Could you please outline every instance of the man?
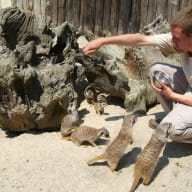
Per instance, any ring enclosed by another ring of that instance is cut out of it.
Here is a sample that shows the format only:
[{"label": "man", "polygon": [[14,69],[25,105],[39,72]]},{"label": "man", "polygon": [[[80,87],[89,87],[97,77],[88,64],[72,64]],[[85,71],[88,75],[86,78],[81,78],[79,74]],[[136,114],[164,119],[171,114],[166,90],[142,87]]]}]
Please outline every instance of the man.
[{"label": "man", "polygon": [[113,37],[99,38],[90,42],[88,42],[84,49],[84,54],[88,55],[98,50],[101,46],[109,44],[116,44],[130,46],[154,46],[159,47],[162,52],[165,56],[176,53],[180,54],[181,62],[181,66],[176,66],[165,63],[154,63],[151,67],[151,76],[155,70],[161,71],[167,73],[171,77],[172,81],[172,88],[169,87],[162,83],[161,84],[161,88],[157,88],[151,81],[152,88],[156,91],[158,99],[167,114],[163,120],[160,123],[168,122],[172,124],[172,128],[170,133],[170,137],[173,141],[177,141],[187,143],[192,143],[192,5],[181,10],[173,17],[170,25],[171,27],[171,32],[166,34],[148,36],[140,34],[129,34],[114,36]]}]

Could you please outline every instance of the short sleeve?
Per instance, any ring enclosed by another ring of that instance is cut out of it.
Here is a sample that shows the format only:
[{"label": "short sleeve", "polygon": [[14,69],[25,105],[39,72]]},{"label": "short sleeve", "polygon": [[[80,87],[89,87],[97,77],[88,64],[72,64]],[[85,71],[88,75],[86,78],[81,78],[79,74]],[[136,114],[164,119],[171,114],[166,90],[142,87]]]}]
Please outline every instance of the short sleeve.
[{"label": "short sleeve", "polygon": [[166,57],[172,54],[177,53],[177,52],[173,45],[171,41],[172,37],[171,33],[165,33],[167,34],[163,34],[155,35],[153,36],[155,41],[155,42],[160,49],[164,56],[166,56]]}]

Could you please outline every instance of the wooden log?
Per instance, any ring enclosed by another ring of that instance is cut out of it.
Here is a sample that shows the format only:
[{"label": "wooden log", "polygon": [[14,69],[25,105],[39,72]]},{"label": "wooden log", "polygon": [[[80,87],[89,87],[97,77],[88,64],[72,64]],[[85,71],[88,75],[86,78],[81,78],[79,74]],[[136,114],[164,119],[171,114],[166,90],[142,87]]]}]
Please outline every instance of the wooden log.
[{"label": "wooden log", "polygon": [[58,25],[59,25],[65,21],[66,15],[66,0],[59,0],[58,5]]},{"label": "wooden log", "polygon": [[99,35],[104,34],[102,35],[113,34],[118,34],[134,32],[139,32],[139,30],[150,23],[161,14],[162,14],[164,18],[170,21],[173,15],[179,10],[187,6],[192,5],[192,0],[176,0],[172,1],[168,0],[16,0],[11,0],[12,6],[17,6],[21,9],[28,10],[32,9],[35,14],[44,14],[50,16],[52,19],[53,25],[58,25],[65,21],[71,22],[74,26],[79,28],[85,31],[90,30],[94,32]]},{"label": "wooden log", "polygon": [[17,0],[11,0],[11,5],[13,6],[17,6]]},{"label": "wooden log", "polygon": [[106,35],[111,31],[110,21],[111,13],[111,0],[105,0],[103,6],[103,24],[102,29],[104,30],[102,30],[105,36]]},{"label": "wooden log", "polygon": [[41,14],[41,1],[39,0],[34,0],[34,12],[39,15]]},{"label": "wooden log", "polygon": [[175,16],[175,14],[179,9],[179,0],[175,0],[177,1],[171,1],[168,3],[168,7],[169,13],[167,20],[168,19],[169,22],[174,14]]},{"label": "wooden log", "polygon": [[69,22],[72,22],[74,16],[73,11],[73,0],[67,0],[66,3],[66,16],[65,20]]},{"label": "wooden log", "polygon": [[[89,0],[88,3],[89,1],[88,7],[89,5],[88,9],[89,11],[89,15],[87,19],[88,19],[88,26],[89,30],[94,31],[95,27],[95,23],[96,13],[95,7],[96,3],[96,0]],[[103,18],[102,19],[103,21]]]},{"label": "wooden log", "polygon": [[87,27],[87,26],[85,18],[87,17],[86,12],[87,14],[86,7],[86,0],[81,0],[80,13],[80,27],[81,25],[80,30],[85,31],[86,31]]},{"label": "wooden log", "polygon": [[81,27],[80,26],[80,16],[81,12],[80,9],[81,5],[81,1],[77,0],[79,1],[74,0],[73,3],[73,15],[74,15],[72,24],[77,28]]},{"label": "wooden log", "polygon": [[58,24],[58,0],[52,0],[50,3],[50,9],[52,10],[51,14],[52,22],[54,26]]},{"label": "wooden log", "polygon": [[17,6],[21,9],[23,9],[23,7],[22,4],[23,6],[22,0],[17,0]]},{"label": "wooden log", "polygon": [[[99,0],[101,1],[96,1],[96,5],[94,6],[96,6],[95,19],[95,26],[94,31],[96,35],[101,35],[102,30],[103,32],[103,28],[104,12],[104,0]],[[109,23],[108,24],[109,26]]]},{"label": "wooden log", "polygon": [[120,4],[118,0],[112,0],[111,9],[111,21],[110,19],[111,32],[114,34],[116,34],[118,29],[118,25],[120,10]]},{"label": "wooden log", "polygon": [[140,28],[140,23],[141,17],[140,15],[141,11],[140,7],[141,3],[141,0],[137,0],[133,1],[131,9],[132,10],[130,14],[130,16],[129,25],[127,30],[130,34],[130,32],[133,33],[138,32]]},{"label": "wooden log", "polygon": [[119,21],[118,26],[118,33],[122,34],[123,33],[127,33],[128,31],[129,22],[130,18],[131,8],[131,1],[123,0],[121,0],[120,7]]},{"label": "wooden log", "polygon": [[28,10],[28,0],[23,0],[23,5],[22,5],[24,10]]},{"label": "wooden log", "polygon": [[41,5],[40,10],[41,14],[44,15],[45,15],[46,8],[47,2],[47,0],[40,0]]}]

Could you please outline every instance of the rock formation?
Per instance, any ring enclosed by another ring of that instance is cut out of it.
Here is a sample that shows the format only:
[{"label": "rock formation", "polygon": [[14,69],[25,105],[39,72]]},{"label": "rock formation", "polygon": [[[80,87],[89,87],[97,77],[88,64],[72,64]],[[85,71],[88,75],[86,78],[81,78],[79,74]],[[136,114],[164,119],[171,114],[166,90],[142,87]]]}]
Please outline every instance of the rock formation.
[{"label": "rock formation", "polygon": [[[73,98],[77,99],[79,104],[82,101],[80,95],[83,90],[78,88],[80,83],[87,80],[87,83],[93,83],[100,91],[108,93],[112,96],[119,97],[123,99],[127,111],[138,110],[146,111],[148,106],[157,101],[149,85],[148,66],[140,49],[129,49],[117,46],[108,46],[101,48],[98,52],[88,56],[83,55],[76,40],[83,34],[78,31],[70,24],[66,22],[57,27],[51,28],[51,19],[41,16],[37,16],[28,11],[24,12],[15,7],[10,8],[2,9],[0,13],[0,40],[1,44],[0,49],[0,124],[4,129],[14,131],[24,131],[32,129],[42,129],[55,130],[60,127],[61,119],[66,113],[68,104]],[[97,37],[92,34],[86,32],[85,37],[89,40]]]}]

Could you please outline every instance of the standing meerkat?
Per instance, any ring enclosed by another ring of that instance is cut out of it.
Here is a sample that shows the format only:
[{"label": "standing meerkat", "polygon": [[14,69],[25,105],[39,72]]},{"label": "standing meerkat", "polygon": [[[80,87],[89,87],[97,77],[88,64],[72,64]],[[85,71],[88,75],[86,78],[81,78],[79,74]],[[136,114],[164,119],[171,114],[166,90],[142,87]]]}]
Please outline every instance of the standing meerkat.
[{"label": "standing meerkat", "polygon": [[103,102],[99,103],[101,102],[94,102],[93,105],[94,103],[94,108],[96,112],[96,114],[103,115],[104,113],[104,109],[107,105],[107,103]]},{"label": "standing meerkat", "polygon": [[122,127],[119,132],[119,133],[112,143],[107,147],[104,153],[94,158],[89,160],[87,163],[90,165],[100,160],[108,161],[107,162],[112,172],[115,171],[116,168],[121,158],[124,154],[128,144],[130,144],[133,142],[132,135],[132,128],[134,124],[136,119],[135,115],[131,114],[127,115],[125,115],[123,122]]},{"label": "standing meerkat", "polygon": [[98,93],[96,96],[96,101],[94,101],[93,100],[94,108],[97,114],[102,115],[104,114],[104,109],[107,105],[107,99],[105,95],[101,93]]},{"label": "standing meerkat", "polygon": [[74,128],[74,127],[79,126],[80,123],[78,122],[80,121],[78,112],[76,106],[76,101],[74,100],[70,102],[67,109],[68,114],[64,116],[62,120],[61,121],[61,126],[60,130],[62,137],[64,137],[69,136],[72,132]]},{"label": "standing meerkat", "polygon": [[103,127],[99,129],[93,128],[94,127],[84,126],[80,126],[75,128],[70,137],[66,137],[65,139],[67,140],[71,140],[72,142],[78,146],[82,145],[85,141],[89,142],[91,145],[95,147],[96,146],[95,142],[99,137],[103,136],[107,138],[109,138],[109,133],[107,129]]},{"label": "standing meerkat", "polygon": [[138,184],[140,179],[142,178],[143,180],[143,184],[147,185],[150,181],[153,173],[157,164],[159,155],[162,149],[167,142],[168,140],[168,134],[171,124],[169,123],[162,123],[164,124],[159,124],[155,131],[151,137],[151,138],[138,157],[135,165],[134,172],[134,180],[131,188],[129,192],[134,192],[134,191]]},{"label": "standing meerkat", "polygon": [[95,88],[93,84],[91,84],[86,87],[85,88],[83,94],[84,92],[84,97],[90,105],[94,103],[92,102],[96,102],[96,92]]}]

